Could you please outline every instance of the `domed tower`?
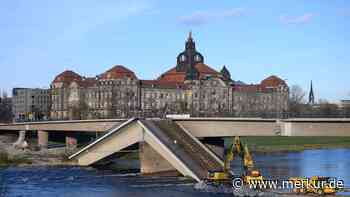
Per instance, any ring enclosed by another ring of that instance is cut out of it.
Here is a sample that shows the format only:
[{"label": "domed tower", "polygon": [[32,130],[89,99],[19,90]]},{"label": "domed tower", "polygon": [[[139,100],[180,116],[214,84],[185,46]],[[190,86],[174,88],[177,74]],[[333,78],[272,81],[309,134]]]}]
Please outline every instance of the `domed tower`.
[{"label": "domed tower", "polygon": [[189,33],[185,46],[185,51],[181,52],[177,57],[177,62],[176,71],[179,72],[186,72],[186,80],[193,80],[198,79],[198,72],[195,67],[196,64],[200,63],[204,63],[204,59],[202,55],[198,52],[196,50],[195,43],[192,37],[192,32],[189,32]]}]

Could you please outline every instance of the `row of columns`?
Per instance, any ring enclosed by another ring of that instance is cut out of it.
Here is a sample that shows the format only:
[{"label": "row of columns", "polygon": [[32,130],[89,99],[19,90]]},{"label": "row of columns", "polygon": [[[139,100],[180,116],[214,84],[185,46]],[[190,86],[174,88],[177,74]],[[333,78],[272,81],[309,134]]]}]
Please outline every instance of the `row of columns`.
[{"label": "row of columns", "polygon": [[[38,143],[38,147],[41,149],[47,149],[48,147],[49,136],[49,132],[47,131],[38,130],[37,133]],[[76,137],[70,134],[67,134],[65,138],[66,146],[67,149],[72,150],[77,148],[77,144],[78,142]],[[25,148],[29,145],[28,144],[25,139],[26,131],[19,131],[19,135],[18,140],[13,145],[19,148]]]}]

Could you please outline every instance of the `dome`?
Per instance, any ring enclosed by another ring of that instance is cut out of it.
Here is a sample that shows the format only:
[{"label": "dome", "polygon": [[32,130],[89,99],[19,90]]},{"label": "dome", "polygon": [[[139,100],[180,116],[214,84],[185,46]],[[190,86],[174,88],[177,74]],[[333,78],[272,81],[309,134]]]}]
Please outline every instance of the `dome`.
[{"label": "dome", "polygon": [[137,78],[133,71],[132,71],[121,65],[117,65],[112,68],[104,73],[100,75],[101,79],[107,80],[112,79],[121,79],[126,77],[128,78],[135,79]]},{"label": "dome", "polygon": [[192,33],[190,32],[187,40],[185,46],[185,50],[182,52],[177,56],[177,60],[176,71],[186,72],[190,70],[193,70],[189,73],[187,73],[187,75],[189,78],[190,79],[197,79],[198,75],[194,73],[196,71],[192,68],[197,64],[201,63],[203,64],[204,63],[204,59],[203,55],[198,52],[197,51],[196,49],[194,40],[192,38]]},{"label": "dome", "polygon": [[[158,79],[158,80],[171,81],[180,82],[184,82],[186,79],[186,72],[176,70],[176,67],[173,67],[173,68],[162,74]],[[204,78],[208,76],[213,76],[217,77],[221,74],[209,66],[203,63],[199,63],[194,66],[199,75],[199,78]]]},{"label": "dome", "polygon": [[67,83],[75,81],[81,81],[82,79],[82,77],[78,74],[70,70],[67,70],[65,71],[60,74],[56,76],[53,82],[54,83],[58,83],[60,82]]},{"label": "dome", "polygon": [[286,85],[285,81],[280,78],[276,76],[273,75],[261,81],[261,86],[266,87],[264,88],[269,87],[277,87],[281,85]]}]

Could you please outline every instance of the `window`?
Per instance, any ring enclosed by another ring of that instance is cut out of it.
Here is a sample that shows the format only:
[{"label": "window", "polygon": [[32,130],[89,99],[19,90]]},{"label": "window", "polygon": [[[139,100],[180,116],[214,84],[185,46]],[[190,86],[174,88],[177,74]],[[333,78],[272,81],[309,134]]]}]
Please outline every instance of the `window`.
[{"label": "window", "polygon": [[180,56],[180,61],[184,62],[185,60],[186,62],[186,56],[184,54]]},{"label": "window", "polygon": [[194,59],[196,59],[194,60],[198,62],[202,61],[202,59],[200,55],[196,54]]}]

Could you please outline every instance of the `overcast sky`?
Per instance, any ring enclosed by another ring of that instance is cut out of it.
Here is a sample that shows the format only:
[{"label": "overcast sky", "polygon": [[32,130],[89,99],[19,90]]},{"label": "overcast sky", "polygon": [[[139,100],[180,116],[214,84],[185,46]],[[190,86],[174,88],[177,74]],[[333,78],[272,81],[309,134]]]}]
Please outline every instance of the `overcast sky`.
[{"label": "overcast sky", "polygon": [[176,55],[183,50],[188,31],[192,30],[197,48],[205,57],[205,63],[216,69],[220,69],[226,64],[234,80],[241,80],[247,83],[258,83],[263,79],[273,74],[287,80],[288,85],[298,84],[308,92],[310,80],[313,80],[316,97],[335,101],[350,97],[350,47],[349,43],[350,27],[350,0],[276,0],[256,1],[246,0],[242,1],[184,0],[173,1],[149,0],[134,1],[102,0],[72,0],[48,1],[9,0],[0,2],[0,89],[10,90],[14,87],[48,87],[56,75],[68,68],[84,76],[94,76],[103,72],[117,64],[122,64],[134,71],[140,79],[153,79],[176,64]]}]

